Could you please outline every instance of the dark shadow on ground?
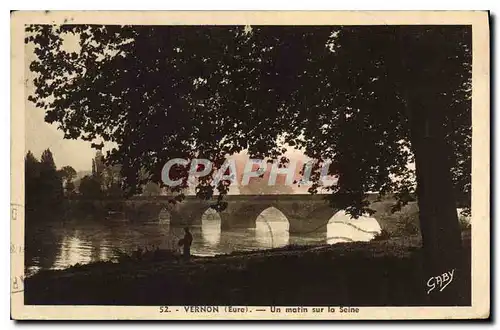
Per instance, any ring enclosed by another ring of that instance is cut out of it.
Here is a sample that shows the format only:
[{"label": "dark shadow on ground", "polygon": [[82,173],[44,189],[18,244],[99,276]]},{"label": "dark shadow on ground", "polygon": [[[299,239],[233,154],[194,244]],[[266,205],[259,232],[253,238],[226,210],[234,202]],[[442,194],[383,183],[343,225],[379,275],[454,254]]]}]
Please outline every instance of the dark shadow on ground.
[{"label": "dark shadow on ground", "polygon": [[[25,283],[25,303],[29,305],[49,304],[94,305],[243,305],[266,306],[272,305],[297,306],[430,306],[426,290],[427,279],[423,277],[421,250],[418,244],[404,239],[399,241],[393,240],[336,244],[331,246],[291,246],[272,250],[241,253],[207,258],[195,258],[187,264],[174,259],[162,260],[132,260],[119,263],[104,262],[76,267],[61,271],[45,271],[27,279]],[[464,281],[450,284],[445,290],[458,290],[461,298],[452,305],[471,305],[470,275]],[[464,274],[470,274],[470,235],[464,239]]]}]

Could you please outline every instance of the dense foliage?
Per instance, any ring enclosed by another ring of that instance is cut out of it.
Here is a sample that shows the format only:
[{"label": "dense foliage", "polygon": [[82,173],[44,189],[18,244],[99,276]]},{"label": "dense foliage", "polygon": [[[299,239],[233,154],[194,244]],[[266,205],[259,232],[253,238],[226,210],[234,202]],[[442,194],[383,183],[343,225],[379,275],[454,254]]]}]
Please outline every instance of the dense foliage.
[{"label": "dense foliage", "polygon": [[[404,203],[415,188],[413,170],[406,166],[413,161],[408,108],[411,97],[424,98],[445,113],[447,139],[455,189],[460,193],[470,193],[470,140],[471,136],[470,95],[471,48],[470,29],[452,26],[430,27],[381,26],[375,27],[233,27],[138,26],[39,25],[27,27],[27,42],[34,42],[37,59],[29,68],[38,75],[35,80],[36,93],[29,98],[38,106],[47,109],[46,121],[59,123],[67,138],[112,141],[118,145],[106,158],[111,164],[121,164],[126,187],[132,193],[149,180],[160,183],[162,165],[173,157],[212,159],[220,166],[226,155],[247,149],[250,156],[280,158],[286,145],[301,148],[308,156],[320,162],[332,159],[331,173],[339,177],[337,184],[331,187],[333,202],[355,215],[368,211],[363,200],[365,191],[396,192]],[[319,172],[314,171],[312,192],[320,185]],[[185,177],[186,166],[170,176]],[[198,190],[211,196],[210,185]],[[72,36],[79,46],[67,46]],[[144,169],[149,175],[141,179],[140,174]],[[223,193],[228,188],[223,183],[219,188]]]}]

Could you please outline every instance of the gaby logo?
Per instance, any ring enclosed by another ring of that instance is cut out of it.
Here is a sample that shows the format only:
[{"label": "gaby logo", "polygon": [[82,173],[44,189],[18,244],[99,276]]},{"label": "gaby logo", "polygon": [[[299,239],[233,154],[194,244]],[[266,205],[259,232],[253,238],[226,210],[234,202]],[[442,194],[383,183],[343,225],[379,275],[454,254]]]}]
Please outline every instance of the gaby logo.
[{"label": "gaby logo", "polygon": [[443,274],[429,278],[427,282],[427,287],[430,289],[426,292],[428,294],[435,289],[439,289],[440,292],[444,290],[453,280],[454,273],[455,269],[451,269],[453,270],[445,272]]},{"label": "gaby logo", "polygon": [[[222,166],[217,169],[213,168],[212,162],[207,159],[201,159],[195,158],[190,161],[186,159],[178,158],[170,159],[163,167],[161,177],[164,184],[171,187],[182,185],[183,179],[179,178],[175,180],[170,177],[170,171],[175,166],[179,166],[186,167],[190,165],[187,179],[188,185],[194,184],[197,178],[205,177],[212,174],[211,186],[216,186],[222,181],[229,181],[231,185],[248,185],[252,177],[253,178],[261,177],[267,170],[269,163],[262,159],[249,159],[245,165],[240,183],[238,180],[238,176],[235,159],[226,159]],[[310,181],[312,171],[315,163],[310,161],[305,164],[300,178],[296,179],[297,161],[290,160],[287,167],[280,166],[278,161],[272,162],[268,182],[268,186],[276,185],[277,175],[286,175],[285,184],[290,185],[296,183],[302,185],[311,185],[313,181]],[[332,161],[326,161],[321,165],[320,177],[320,181],[325,185],[333,184],[333,179],[327,174]]]}]

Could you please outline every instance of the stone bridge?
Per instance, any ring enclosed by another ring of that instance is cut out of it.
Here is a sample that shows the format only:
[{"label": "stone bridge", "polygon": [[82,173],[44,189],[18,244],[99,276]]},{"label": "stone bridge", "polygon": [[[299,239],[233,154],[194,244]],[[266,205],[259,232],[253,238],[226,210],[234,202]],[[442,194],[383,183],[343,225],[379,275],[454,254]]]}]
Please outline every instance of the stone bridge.
[{"label": "stone bridge", "polygon": [[[227,195],[224,199],[227,203],[227,209],[218,212],[221,219],[221,229],[226,230],[237,228],[255,228],[257,217],[266,209],[273,207],[281,211],[289,221],[289,233],[316,233],[326,232],[326,227],[331,217],[339,211],[331,207],[325,199],[325,195],[297,194],[281,195]],[[117,209],[125,213],[126,217],[135,221],[157,221],[162,210],[168,211],[170,215],[170,223],[174,225],[200,225],[204,213],[216,202],[212,200],[203,200],[193,196],[186,196],[182,202],[172,203],[172,197],[166,196],[137,196],[129,199],[108,201],[104,200],[98,202],[102,204],[113,203]],[[386,217],[377,218],[377,212],[374,216],[379,223],[381,228],[385,229],[391,226]],[[369,194],[368,199],[372,204],[377,202],[378,194]]]}]

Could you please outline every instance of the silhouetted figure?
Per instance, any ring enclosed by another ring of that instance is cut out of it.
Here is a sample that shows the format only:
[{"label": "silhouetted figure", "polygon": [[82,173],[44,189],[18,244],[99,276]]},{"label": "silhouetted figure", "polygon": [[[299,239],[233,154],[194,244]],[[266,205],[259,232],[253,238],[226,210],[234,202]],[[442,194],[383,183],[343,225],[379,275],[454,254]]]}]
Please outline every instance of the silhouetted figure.
[{"label": "silhouetted figure", "polygon": [[183,255],[185,260],[188,261],[190,258],[190,249],[192,242],[193,238],[191,233],[190,232],[188,227],[185,227],[184,229],[185,233],[184,238],[179,241],[179,245],[182,245],[183,247]]}]

